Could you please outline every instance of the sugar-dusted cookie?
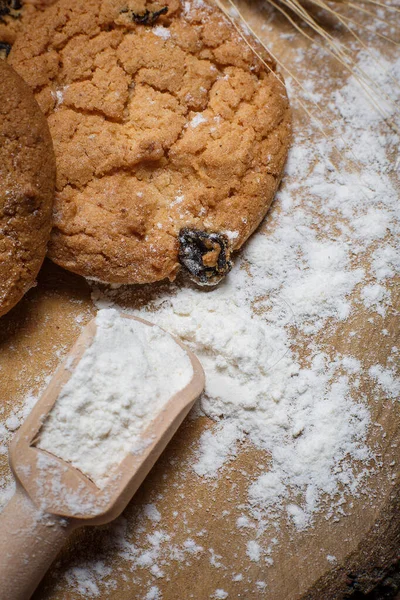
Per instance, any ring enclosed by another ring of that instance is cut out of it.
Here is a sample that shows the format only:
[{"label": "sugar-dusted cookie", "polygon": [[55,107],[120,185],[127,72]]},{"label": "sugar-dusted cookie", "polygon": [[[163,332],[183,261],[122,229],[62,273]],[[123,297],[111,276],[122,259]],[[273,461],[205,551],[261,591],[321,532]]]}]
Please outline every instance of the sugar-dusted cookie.
[{"label": "sugar-dusted cookie", "polygon": [[269,54],[264,65],[216,7],[201,0],[160,0],[159,4],[138,0],[61,0],[35,17],[30,27],[16,39],[9,61],[29,83],[48,119],[57,158],[57,195],[49,256],[57,263],[77,273],[109,282],[141,283],[174,278],[182,264],[199,283],[214,283],[229,270],[231,252],[238,249],[259,224],[270,204],[280,180],[290,140],[290,113],[284,85]]},{"label": "sugar-dusted cookie", "polygon": [[0,263],[0,317],[14,306],[28,289],[34,285],[35,279],[46,253],[46,245],[50,236],[52,211],[55,185],[55,159],[48,125],[29,87],[13,69],[3,61],[0,61]]}]

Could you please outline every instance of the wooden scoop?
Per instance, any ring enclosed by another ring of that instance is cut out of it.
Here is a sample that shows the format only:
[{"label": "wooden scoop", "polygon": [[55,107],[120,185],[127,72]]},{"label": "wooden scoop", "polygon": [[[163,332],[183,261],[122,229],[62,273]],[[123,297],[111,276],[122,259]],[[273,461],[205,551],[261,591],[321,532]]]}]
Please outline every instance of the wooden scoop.
[{"label": "wooden scoop", "polygon": [[[143,447],[137,452],[128,455],[116,468],[104,487],[100,489],[85,475],[69,463],[33,445],[47,416],[86,349],[90,346],[96,331],[96,324],[94,318],[85,328],[63,363],[57,371],[46,390],[12,441],[9,452],[10,464],[17,483],[16,492],[0,516],[0,600],[28,600],[31,596],[72,530],[83,525],[95,525],[107,523],[120,515],[204,388],[204,372],[196,356],[175,338],[175,342],[188,354],[193,368],[193,377],[186,387],[171,397],[160,412],[143,432]],[[150,326],[154,325],[139,318],[135,320]]]}]

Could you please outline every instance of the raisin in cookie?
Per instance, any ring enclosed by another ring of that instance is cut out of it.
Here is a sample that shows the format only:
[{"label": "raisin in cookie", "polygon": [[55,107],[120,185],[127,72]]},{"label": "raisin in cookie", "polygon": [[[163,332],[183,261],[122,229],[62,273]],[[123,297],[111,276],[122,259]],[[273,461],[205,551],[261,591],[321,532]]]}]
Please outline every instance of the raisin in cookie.
[{"label": "raisin in cookie", "polygon": [[37,10],[42,10],[47,6],[55,2],[57,0],[0,0],[0,59],[5,59],[9,53],[18,33],[21,31],[24,26],[28,26],[33,14]]},{"label": "raisin in cookie", "polygon": [[0,0],[0,58],[6,58],[10,51],[11,46],[15,39],[17,34],[21,27],[21,15],[22,3],[18,0]]},{"label": "raisin in cookie", "polygon": [[218,9],[202,0],[164,0],[154,4],[143,0],[61,0],[35,17],[30,28],[17,38],[9,61],[30,84],[48,120],[54,143],[57,163],[57,187],[53,228],[48,256],[61,266],[85,276],[116,283],[144,283],[175,277],[182,264],[199,283],[214,283],[230,269],[230,254],[241,246],[264,217],[280,180],[290,141],[290,113],[284,85],[269,54],[262,63]]},{"label": "raisin in cookie", "polygon": [[29,87],[13,69],[3,61],[0,61],[0,249],[0,315],[4,314],[14,306],[28,289],[34,285],[35,279],[46,253],[46,245],[50,236],[55,185],[55,159],[48,125]]}]

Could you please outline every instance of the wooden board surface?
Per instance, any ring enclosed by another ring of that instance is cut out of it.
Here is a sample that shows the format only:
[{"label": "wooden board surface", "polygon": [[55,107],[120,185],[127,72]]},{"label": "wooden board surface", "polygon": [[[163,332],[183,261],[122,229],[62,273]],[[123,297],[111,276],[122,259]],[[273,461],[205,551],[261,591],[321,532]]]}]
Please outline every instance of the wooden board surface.
[{"label": "wooden board surface", "polygon": [[[205,429],[213,426],[206,417],[186,421],[128,507],[116,524],[77,532],[50,571],[35,595],[35,600],[77,599],[95,597],[123,600],[176,600],[216,598],[216,590],[222,589],[232,598],[284,600],[345,598],[354,591],[368,592],[388,573],[394,573],[400,543],[399,480],[394,477],[393,464],[399,460],[400,420],[397,405],[382,392],[370,404],[371,417],[368,444],[380,458],[380,463],[356,497],[348,497],[340,519],[326,519],[329,506],[318,514],[312,528],[297,532],[285,518],[268,523],[259,540],[262,544],[278,537],[270,563],[251,561],[246,554],[246,543],[255,538],[252,529],[236,527],[236,520],[243,514],[249,482],[258,472],[258,463],[269,461],[265,454],[244,443],[235,459],[222,468],[218,479],[204,480],[195,475],[191,468],[199,438]],[[95,314],[89,284],[46,261],[38,280],[38,284],[13,311],[0,320],[0,394],[4,418],[18,411],[28,396],[37,394],[87,321]],[[369,365],[386,362],[392,347],[400,344],[397,311],[400,305],[397,282],[389,281],[393,305],[382,318],[359,304],[348,320],[339,322],[318,334],[318,344],[328,355],[349,354]],[[303,46],[308,61],[321,61],[320,53],[299,35],[294,36],[287,23],[255,3],[241,4],[250,21],[276,53],[296,71],[296,49]],[[326,59],[323,65],[325,77],[315,83],[315,90],[325,95],[340,87],[348,76],[334,62]],[[307,118],[300,108],[295,106],[295,124],[298,131],[308,132]],[[122,306],[134,306],[144,300],[133,290],[120,301]],[[1,457],[0,475],[9,478],[6,455]],[[381,42],[378,49],[393,58],[393,47]],[[360,396],[369,397],[368,381],[360,381]],[[133,559],[148,549],[148,560],[139,565]],[[156,505],[156,518],[142,509],[150,505]],[[188,540],[195,540],[196,548],[189,551]],[[336,557],[334,563],[327,560],[327,555]],[[298,345],[305,343],[299,334]],[[299,68],[299,79],[304,72]],[[350,336],[356,330],[360,335]]]}]

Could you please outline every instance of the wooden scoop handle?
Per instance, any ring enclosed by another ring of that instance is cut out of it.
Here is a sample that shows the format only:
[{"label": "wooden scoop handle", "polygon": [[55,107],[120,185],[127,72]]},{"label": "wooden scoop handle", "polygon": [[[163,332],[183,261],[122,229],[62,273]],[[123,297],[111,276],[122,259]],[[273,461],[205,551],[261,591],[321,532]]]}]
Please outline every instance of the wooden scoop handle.
[{"label": "wooden scoop handle", "polygon": [[17,486],[16,492],[0,515],[0,600],[28,600],[34,591],[67,539],[74,526],[67,519],[44,513],[37,508],[21,486]]}]

